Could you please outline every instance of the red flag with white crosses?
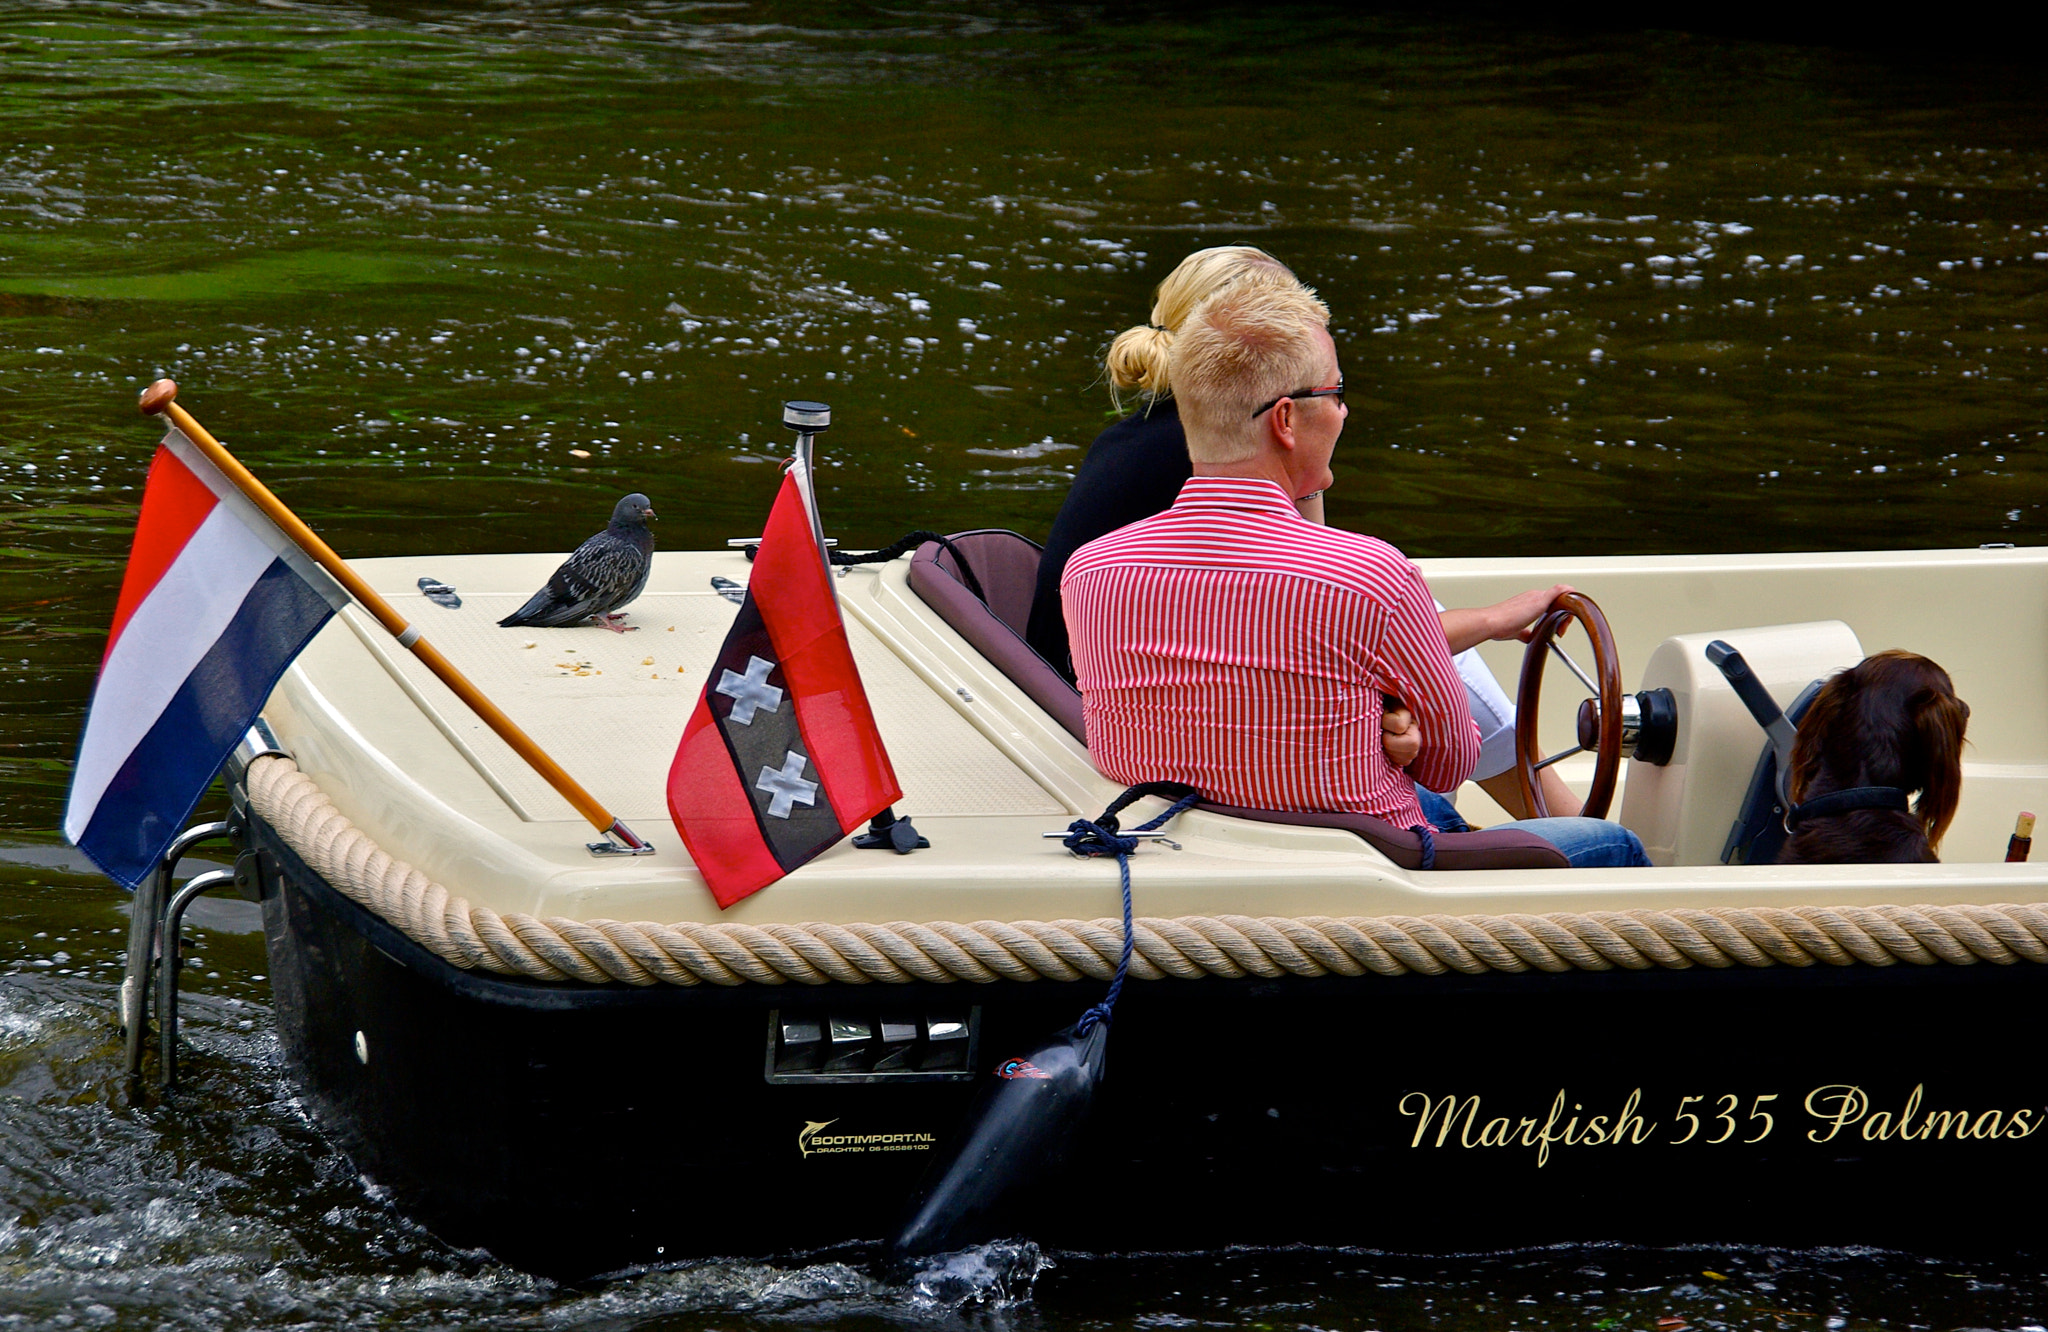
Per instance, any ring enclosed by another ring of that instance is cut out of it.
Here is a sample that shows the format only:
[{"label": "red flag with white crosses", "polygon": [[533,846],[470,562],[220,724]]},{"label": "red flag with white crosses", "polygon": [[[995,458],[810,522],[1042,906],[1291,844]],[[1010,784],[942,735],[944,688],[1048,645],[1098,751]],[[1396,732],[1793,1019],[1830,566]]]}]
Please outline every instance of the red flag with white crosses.
[{"label": "red flag with white crosses", "polygon": [[902,797],[853,659],[831,578],[821,559],[797,473],[786,475],[758,547],[745,600],[709,674],[670,770],[667,787],[669,808],[680,835],[720,906],[727,908],[809,861]]}]

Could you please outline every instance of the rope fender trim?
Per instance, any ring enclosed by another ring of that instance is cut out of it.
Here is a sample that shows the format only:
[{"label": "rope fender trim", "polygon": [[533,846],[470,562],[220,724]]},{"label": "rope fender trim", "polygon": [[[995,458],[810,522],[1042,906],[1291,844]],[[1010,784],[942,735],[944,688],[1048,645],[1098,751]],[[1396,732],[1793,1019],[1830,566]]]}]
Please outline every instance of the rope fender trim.
[{"label": "rope fender trim", "polygon": [[[552,982],[703,985],[1113,980],[1124,940],[1120,920],[739,924],[625,922],[504,914],[470,903],[379,848],[288,758],[268,754],[251,762],[245,782],[251,808],[326,882],[456,967]],[[2048,903],[1973,905],[1690,908],[1468,916],[1136,917],[1128,975],[1141,980],[1301,976],[1424,975],[1790,966],[2048,964]]]}]

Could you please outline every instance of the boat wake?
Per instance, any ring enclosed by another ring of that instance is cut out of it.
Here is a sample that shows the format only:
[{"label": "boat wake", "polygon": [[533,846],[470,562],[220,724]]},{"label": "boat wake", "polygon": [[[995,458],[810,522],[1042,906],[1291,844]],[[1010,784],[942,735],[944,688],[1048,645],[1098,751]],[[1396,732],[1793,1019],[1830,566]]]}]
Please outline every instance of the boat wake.
[{"label": "boat wake", "polygon": [[973,1306],[997,1310],[1029,1300],[1037,1277],[1054,1264],[1030,1241],[1004,1240],[973,1246],[965,1250],[931,1256],[906,1280],[915,1302],[937,1308],[958,1310]]},{"label": "boat wake", "polygon": [[[125,1087],[114,1011],[125,925],[101,889],[81,903],[70,927],[32,938],[0,935],[0,1321],[12,1330],[118,1326],[149,1310],[176,1306],[196,1325],[227,1332],[289,1325],[311,1331],[373,1323],[443,1322],[485,1329],[613,1329],[721,1315],[744,1327],[786,1323],[990,1328],[1030,1301],[1036,1276],[1051,1265],[1033,1244],[1008,1240],[932,1257],[902,1281],[876,1276],[875,1246],[853,1246],[776,1261],[718,1259],[633,1271],[576,1286],[552,1282],[444,1243],[389,1208],[346,1158],[315,1132],[286,1078],[269,1008],[258,999],[188,987],[182,1009],[181,1087],[170,1096]],[[259,940],[202,932],[203,963],[246,975],[262,965]]]},{"label": "boat wake", "polygon": [[707,1260],[617,1274],[593,1289],[551,1307],[545,1321],[549,1327],[603,1327],[613,1316],[633,1318],[724,1312],[769,1321],[798,1318],[807,1323],[880,1319],[889,1323],[944,1327],[966,1317],[977,1327],[990,1327],[989,1318],[1028,1305],[1037,1276],[1054,1265],[1033,1242],[1012,1240],[994,1242],[931,1257],[901,1280],[874,1275],[864,1260],[872,1246],[847,1246],[847,1258],[794,1265],[733,1260]]},{"label": "boat wake", "polygon": [[0,1252],[6,1327],[39,1328],[115,1325],[129,1312],[175,1303],[201,1324],[222,1332],[287,1325],[311,1329],[454,1315],[483,1328],[621,1328],[677,1316],[724,1314],[749,1322],[871,1322],[940,1326],[1024,1304],[1047,1261],[1030,1243],[995,1243],[932,1258],[907,1281],[889,1281],[869,1273],[865,1247],[819,1261],[713,1260],[632,1272],[582,1286],[556,1284],[442,1243],[385,1206],[344,1157],[314,1134],[285,1082],[267,1014],[251,1004],[190,995],[182,1030],[193,1043],[185,1087],[170,1100],[130,1102],[119,1081],[119,1044],[107,1021],[113,987],[101,981],[17,974],[0,976]]}]

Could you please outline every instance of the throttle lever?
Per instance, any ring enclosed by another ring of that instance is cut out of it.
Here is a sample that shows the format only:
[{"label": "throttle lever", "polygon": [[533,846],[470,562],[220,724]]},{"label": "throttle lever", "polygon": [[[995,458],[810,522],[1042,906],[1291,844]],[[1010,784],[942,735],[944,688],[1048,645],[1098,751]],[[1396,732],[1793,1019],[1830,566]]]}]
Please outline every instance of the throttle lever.
[{"label": "throttle lever", "polygon": [[1776,759],[1776,788],[1781,804],[1788,809],[1792,806],[1787,792],[1796,730],[1737,649],[1721,640],[1714,640],[1705,647],[1706,659],[1718,669],[1765,732]]}]

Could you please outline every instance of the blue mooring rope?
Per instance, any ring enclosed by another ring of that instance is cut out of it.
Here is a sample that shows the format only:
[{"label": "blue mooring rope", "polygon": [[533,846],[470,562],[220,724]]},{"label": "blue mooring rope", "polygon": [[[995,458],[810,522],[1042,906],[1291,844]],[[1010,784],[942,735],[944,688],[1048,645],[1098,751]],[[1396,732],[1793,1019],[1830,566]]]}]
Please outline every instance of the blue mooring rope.
[{"label": "blue mooring rope", "polygon": [[1089,857],[1115,856],[1119,864],[1122,902],[1123,938],[1118,965],[1103,1000],[1086,1011],[1075,1025],[1076,1035],[1086,1035],[1097,1023],[1109,1020],[1127,974],[1134,947],[1134,930],[1129,855],[1137,849],[1138,838],[1122,833],[1116,815],[1130,804],[1146,796],[1174,797],[1174,801],[1165,812],[1133,830],[1134,834],[1154,831],[1200,800],[1200,792],[1179,782],[1150,782],[1133,786],[1120,795],[1097,820],[1075,820],[1062,844],[1075,855]]},{"label": "blue mooring rope", "polygon": [[1434,837],[1428,824],[1419,824],[1410,827],[1409,831],[1417,835],[1420,840],[1420,862],[1417,868],[1426,871],[1434,869],[1435,854]]}]

